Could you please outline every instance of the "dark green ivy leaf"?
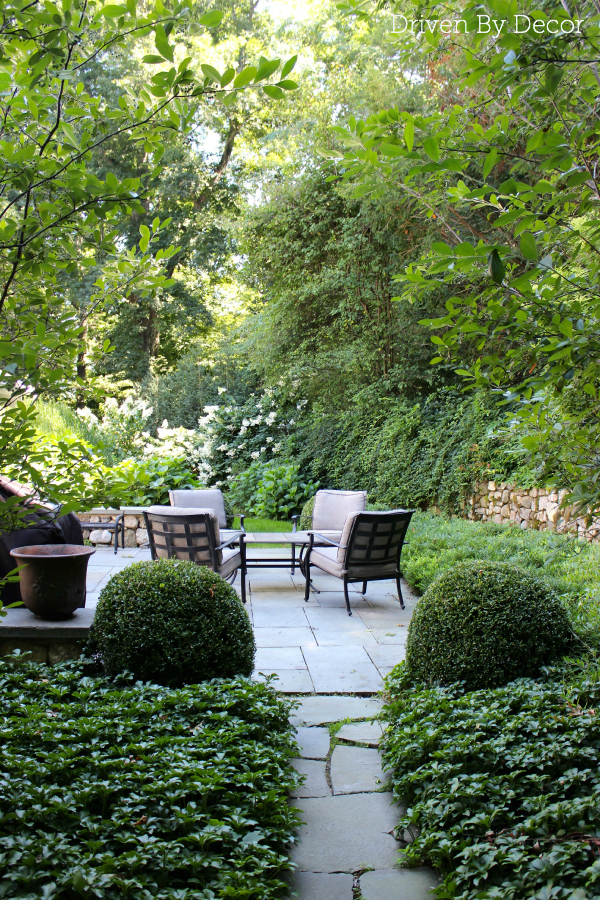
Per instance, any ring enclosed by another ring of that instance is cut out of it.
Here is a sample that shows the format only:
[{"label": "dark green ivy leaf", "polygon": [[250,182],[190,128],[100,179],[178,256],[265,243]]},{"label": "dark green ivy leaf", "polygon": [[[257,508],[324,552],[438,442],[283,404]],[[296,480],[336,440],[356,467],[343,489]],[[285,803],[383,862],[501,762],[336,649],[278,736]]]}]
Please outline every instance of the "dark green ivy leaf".
[{"label": "dark green ivy leaf", "polygon": [[498,251],[495,249],[488,255],[488,272],[493,281],[497,284],[501,284],[505,274],[505,267],[499,255]]}]

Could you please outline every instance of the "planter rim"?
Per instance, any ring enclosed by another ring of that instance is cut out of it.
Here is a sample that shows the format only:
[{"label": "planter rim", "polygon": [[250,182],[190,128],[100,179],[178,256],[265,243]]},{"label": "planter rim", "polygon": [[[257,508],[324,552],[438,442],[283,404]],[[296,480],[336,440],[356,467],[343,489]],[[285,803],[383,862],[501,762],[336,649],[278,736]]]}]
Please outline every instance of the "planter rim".
[{"label": "planter rim", "polygon": [[9,551],[11,556],[17,559],[21,558],[28,559],[51,559],[49,558],[61,559],[80,556],[90,556],[96,552],[95,548],[73,544],[47,544],[43,545],[32,545],[20,547]]}]

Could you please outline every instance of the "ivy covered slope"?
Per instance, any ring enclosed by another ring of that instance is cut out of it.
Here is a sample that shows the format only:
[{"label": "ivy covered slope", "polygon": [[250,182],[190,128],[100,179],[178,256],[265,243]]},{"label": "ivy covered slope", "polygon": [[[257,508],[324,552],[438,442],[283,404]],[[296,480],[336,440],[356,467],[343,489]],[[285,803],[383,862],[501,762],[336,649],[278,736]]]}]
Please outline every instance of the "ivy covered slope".
[{"label": "ivy covered slope", "polygon": [[555,670],[539,681],[523,679],[497,689],[464,693],[460,687],[422,689],[409,683],[403,667],[398,667],[386,680],[391,699],[384,712],[392,723],[383,742],[385,760],[394,770],[394,794],[408,810],[398,827],[419,836],[407,848],[407,861],[413,865],[428,861],[438,869],[443,880],[437,897],[459,900],[543,900],[587,900],[600,897],[600,864],[597,857],[600,836],[600,718],[596,713],[600,698],[598,671],[570,673]]},{"label": "ivy covered slope", "polygon": [[137,683],[122,677],[113,682],[83,675],[80,664],[72,663],[51,668],[5,660],[0,662],[1,720],[3,756],[0,796],[0,897],[32,900],[81,897],[114,900],[126,897],[162,900],[208,900],[215,897],[240,897],[264,900],[282,896],[282,874],[289,866],[286,850],[297,821],[286,800],[297,778],[289,763],[294,744],[288,721],[289,706],[266,686],[242,678],[205,683],[178,690]]}]

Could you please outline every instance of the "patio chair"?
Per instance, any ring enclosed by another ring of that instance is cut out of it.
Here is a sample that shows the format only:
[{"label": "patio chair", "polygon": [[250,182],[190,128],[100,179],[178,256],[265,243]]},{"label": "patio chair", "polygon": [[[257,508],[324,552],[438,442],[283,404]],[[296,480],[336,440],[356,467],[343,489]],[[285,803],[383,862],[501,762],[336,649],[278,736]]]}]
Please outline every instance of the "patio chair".
[{"label": "patio chair", "polygon": [[[152,506],[144,513],[152,560],[163,558],[189,560],[199,565],[206,566],[233,584],[239,568],[241,572],[241,602],[246,603],[246,567],[245,546],[242,539],[243,531],[231,532],[230,536],[224,539],[219,528],[218,517],[213,508],[188,508]],[[235,542],[240,542],[237,549],[232,546]]]},{"label": "patio chair", "polygon": [[325,572],[343,580],[344,594],[348,615],[352,615],[348,592],[348,583],[362,582],[362,594],[365,595],[368,581],[395,579],[400,605],[404,610],[404,604],[401,588],[400,556],[413,510],[393,510],[384,512],[353,512],[348,515],[340,540],[336,541],[322,534],[310,532],[308,547],[304,561],[305,577],[305,601],[309,600],[310,586],[310,567],[315,566]]},{"label": "patio chair", "polygon": [[198,490],[169,490],[169,497],[171,507],[188,508],[207,508],[216,511],[222,539],[226,539],[232,532],[233,519],[239,515],[241,528],[237,531],[245,532],[244,522],[245,514],[236,513],[232,516],[227,516],[223,494],[219,488]]},{"label": "patio chair", "polygon": [[[316,531],[335,541],[339,541],[347,518],[349,513],[362,511],[366,509],[367,491],[347,491],[326,489],[317,491],[313,511],[311,530]],[[296,533],[299,516],[295,514],[292,518],[293,524],[292,533]],[[303,562],[304,546],[300,552],[299,565],[302,572],[304,574]],[[292,575],[295,570],[295,545],[292,545]],[[315,546],[324,545],[315,540]],[[299,533],[306,537],[306,532]]]}]

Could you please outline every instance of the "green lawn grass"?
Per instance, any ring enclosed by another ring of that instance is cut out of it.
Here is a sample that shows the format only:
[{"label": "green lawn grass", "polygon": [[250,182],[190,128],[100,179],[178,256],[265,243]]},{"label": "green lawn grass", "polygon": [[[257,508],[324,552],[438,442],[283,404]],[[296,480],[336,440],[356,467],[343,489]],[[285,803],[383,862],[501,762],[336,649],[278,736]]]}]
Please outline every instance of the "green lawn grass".
[{"label": "green lawn grass", "polygon": [[[292,531],[293,524],[290,520],[285,521],[275,520],[264,518],[250,518],[245,519],[244,525],[246,532],[281,532],[286,533]],[[286,544],[264,544],[251,544],[253,548],[272,548],[290,547]],[[234,528],[239,528],[239,517],[234,520]]]}]

